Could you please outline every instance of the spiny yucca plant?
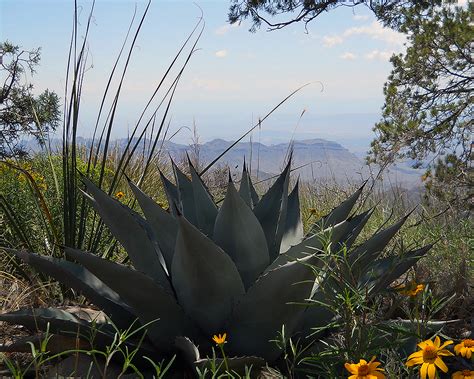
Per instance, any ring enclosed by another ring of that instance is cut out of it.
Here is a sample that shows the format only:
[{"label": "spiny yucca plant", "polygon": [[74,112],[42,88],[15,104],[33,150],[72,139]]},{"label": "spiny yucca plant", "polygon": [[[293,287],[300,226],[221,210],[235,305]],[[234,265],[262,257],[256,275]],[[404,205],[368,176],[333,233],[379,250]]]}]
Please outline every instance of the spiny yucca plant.
[{"label": "spiny yucca plant", "polygon": [[[284,324],[286,336],[303,338],[313,333],[311,328],[329,324],[335,315],[318,303],[333,283],[333,275],[326,275],[330,267],[323,267],[321,254],[325,254],[325,241],[334,255],[345,251],[351,263],[351,272],[340,272],[373,295],[385,290],[429,250],[430,246],[399,255],[383,257],[381,253],[406,219],[378,232],[362,244],[353,247],[354,242],[371,215],[372,209],[352,216],[352,209],[363,191],[363,186],[341,204],[315,223],[308,234],[304,236],[299,206],[298,185],[289,193],[290,162],[261,199],[255,190],[245,165],[238,192],[230,178],[225,198],[219,208],[190,162],[190,178],[174,165],[175,185],[162,174],[162,181],[169,201],[169,211],[162,208],[130,181],[130,186],[143,212],[144,217],[104,192],[84,176],[85,196],[126,251],[134,268],[74,248],[64,247],[66,259],[58,259],[22,251],[9,251],[40,271],[81,293],[103,310],[113,324],[124,329],[138,318],[142,325],[147,324],[147,335],[142,347],[145,355],[173,353],[180,350],[191,360],[200,360],[195,345],[206,355],[211,356],[213,334],[227,332],[226,354],[237,357],[251,356],[256,358],[236,359],[235,364],[256,365],[277,360],[281,351],[273,341]],[[60,309],[45,308],[23,310],[0,315],[0,320],[42,330],[49,322],[52,333],[87,336],[92,328],[92,324]],[[112,337],[110,326],[105,323],[96,331],[94,344],[106,344]]]}]

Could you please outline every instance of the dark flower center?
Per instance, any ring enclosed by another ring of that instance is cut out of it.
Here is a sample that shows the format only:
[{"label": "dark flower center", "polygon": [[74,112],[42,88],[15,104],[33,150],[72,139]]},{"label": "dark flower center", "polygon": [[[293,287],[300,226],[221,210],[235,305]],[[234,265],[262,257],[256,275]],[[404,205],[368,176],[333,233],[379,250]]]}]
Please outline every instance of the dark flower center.
[{"label": "dark flower center", "polygon": [[366,376],[369,372],[369,366],[367,364],[363,364],[358,367],[358,375]]},{"label": "dark flower center", "polygon": [[434,346],[429,345],[431,346],[426,346],[423,351],[423,358],[425,361],[428,360],[434,360],[437,356],[437,348]]},{"label": "dark flower center", "polygon": [[469,348],[474,347],[474,340],[470,339],[468,339],[464,341],[464,346]]}]

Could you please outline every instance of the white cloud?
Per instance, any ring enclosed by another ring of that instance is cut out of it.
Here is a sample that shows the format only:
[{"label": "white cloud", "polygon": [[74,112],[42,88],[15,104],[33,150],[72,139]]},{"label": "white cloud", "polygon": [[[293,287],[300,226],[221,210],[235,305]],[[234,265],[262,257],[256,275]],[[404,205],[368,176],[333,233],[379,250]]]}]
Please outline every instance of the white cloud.
[{"label": "white cloud", "polygon": [[355,60],[357,56],[354,54],[350,52],[346,52],[341,55],[340,54],[340,58],[344,59],[345,60]]},{"label": "white cloud", "polygon": [[343,38],[339,36],[335,35],[333,36],[323,36],[323,46],[327,47],[331,47],[342,43],[343,42]]},{"label": "white cloud", "polygon": [[354,15],[353,18],[354,20],[359,21],[365,21],[369,19],[369,15]]},{"label": "white cloud", "polygon": [[373,50],[365,55],[365,58],[369,60],[373,60],[377,59],[378,60],[385,61],[389,60],[393,53],[392,51],[387,51]]},{"label": "white cloud", "polygon": [[375,21],[368,25],[358,27],[354,27],[347,29],[343,32],[343,37],[347,38],[354,35],[365,35],[370,37],[374,39],[382,41],[392,45],[402,46],[406,39],[405,35],[388,28],[383,27],[379,22]]},{"label": "white cloud", "polygon": [[227,50],[223,49],[224,50],[220,50],[215,52],[215,56],[219,58],[223,58],[227,56]]},{"label": "white cloud", "polygon": [[375,21],[370,24],[346,29],[341,35],[322,36],[323,47],[332,47],[343,43],[348,38],[354,36],[367,36],[375,40],[378,40],[390,45],[392,50],[400,50],[403,45],[406,41],[406,36],[389,28],[384,28],[379,22]]},{"label": "white cloud", "polygon": [[235,24],[228,24],[221,26],[214,31],[215,34],[218,35],[224,35],[228,33],[234,29],[238,28],[240,25],[237,23],[233,23]]}]

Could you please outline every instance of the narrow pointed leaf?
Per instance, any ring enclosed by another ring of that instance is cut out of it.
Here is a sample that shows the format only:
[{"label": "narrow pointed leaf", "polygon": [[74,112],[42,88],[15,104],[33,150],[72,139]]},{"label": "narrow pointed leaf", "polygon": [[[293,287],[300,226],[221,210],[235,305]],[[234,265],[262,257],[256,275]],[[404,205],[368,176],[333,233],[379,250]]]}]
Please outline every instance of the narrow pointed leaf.
[{"label": "narrow pointed leaf", "polygon": [[265,271],[267,272],[285,264],[296,260],[308,257],[310,255],[319,254],[326,244],[338,244],[342,237],[346,234],[350,227],[350,221],[344,221],[334,226],[318,232],[310,237],[305,239],[298,244],[293,246],[284,253],[280,254],[276,260],[271,263]]},{"label": "narrow pointed leaf", "polygon": [[119,295],[108,287],[103,282],[90,272],[83,267],[72,262],[68,261],[21,251],[11,251],[17,256],[41,272],[50,276],[69,287],[84,294],[92,303],[104,310],[104,311],[119,328],[127,328],[136,318],[131,308],[121,300]]},{"label": "narrow pointed leaf", "polygon": [[181,208],[178,190],[176,186],[171,181],[167,179],[161,171],[160,172],[160,177],[167,197],[169,208],[172,214],[176,216],[175,207],[175,205],[180,207],[181,210]]},{"label": "narrow pointed leaf", "polygon": [[174,288],[178,299],[187,313],[201,328],[206,334],[211,335],[220,331],[229,317],[235,297],[244,293],[244,287],[236,266],[228,255],[211,240],[192,225],[183,217],[178,217],[179,229],[172,266],[171,275]]},{"label": "narrow pointed leaf", "polygon": [[86,185],[87,190],[93,197],[87,197],[117,240],[123,245],[136,269],[148,275],[167,290],[171,292],[171,287],[165,269],[165,263],[157,242],[150,227],[142,217],[132,210],[111,197],[94,185],[91,181],[84,177],[83,180]]},{"label": "narrow pointed leaf", "polygon": [[343,221],[348,218],[349,214],[359,198],[366,183],[366,182],[347,199],[335,208],[327,215],[323,217],[315,223],[311,229],[311,233],[321,229],[321,227],[327,228]]},{"label": "narrow pointed leaf", "polygon": [[338,251],[343,245],[348,250],[350,249],[357,238],[370,218],[373,213],[373,209],[370,209],[365,212],[353,216],[348,219],[348,226],[347,230],[341,238],[338,244],[335,244],[333,251]]},{"label": "narrow pointed leaf", "polygon": [[354,250],[351,254],[351,262],[357,262],[357,266],[363,267],[378,258],[380,254],[403,225],[407,219],[409,215],[407,215],[391,226],[378,232],[371,237],[361,245]]},{"label": "narrow pointed leaf", "polygon": [[[49,330],[50,333],[59,334],[67,336],[74,336],[83,337],[86,339],[90,338],[92,334],[92,324],[68,312],[55,308],[33,308],[31,309],[23,309],[13,312],[0,314],[0,321],[6,322],[12,324],[17,324],[22,325],[33,331],[44,331]],[[101,331],[102,327],[107,327],[107,325],[94,324],[95,341],[101,344],[106,341],[110,341],[110,337]]]},{"label": "narrow pointed leaf", "polygon": [[381,276],[377,281],[371,293],[374,294],[387,289],[389,285],[393,283],[397,279],[401,276],[417,263],[419,259],[423,257],[432,247],[434,245],[428,245],[419,249],[413,250],[406,253],[402,256],[397,259],[396,263],[393,268]]},{"label": "narrow pointed leaf", "polygon": [[174,172],[177,185],[178,192],[182,214],[186,217],[186,219],[194,225],[198,227],[197,219],[195,203],[194,192],[193,186],[191,180],[178,168],[174,162],[172,162]]},{"label": "narrow pointed leaf", "polygon": [[263,230],[258,220],[249,207],[240,196],[237,192],[232,182],[229,180],[226,196],[217,216],[215,224],[214,235],[214,241],[218,245],[230,256],[238,269],[245,287],[248,288],[264,270],[268,265],[270,261],[266,238]]},{"label": "narrow pointed leaf", "polygon": [[191,173],[193,193],[197,224],[200,230],[206,235],[211,238],[213,233],[216,217],[218,212],[217,207],[212,198],[212,197],[189,160],[189,168]]},{"label": "narrow pointed leaf", "polygon": [[288,190],[290,167],[290,161],[285,169],[276,181],[264,195],[254,209],[254,213],[262,226],[266,237],[271,262],[276,259],[280,251],[280,247],[283,235],[286,219],[288,196]]},{"label": "narrow pointed leaf", "polygon": [[183,358],[187,364],[191,365],[200,359],[200,355],[199,351],[197,347],[188,337],[182,336],[178,336],[175,340],[175,346],[180,352]]},{"label": "narrow pointed leaf", "polygon": [[313,262],[313,257],[307,257],[300,261],[288,263],[262,276],[247,292],[235,306],[228,333],[229,337],[228,349],[232,353],[239,355],[258,355],[271,362],[280,355],[281,351],[273,341],[284,324],[289,337],[291,336],[298,319],[305,308],[302,304],[310,296],[314,280],[313,270],[307,264]]},{"label": "narrow pointed leaf", "polygon": [[239,190],[239,194],[248,206],[252,209],[258,203],[259,199],[258,195],[252,183],[251,178],[246,166],[245,159],[244,161],[243,170]]},{"label": "narrow pointed leaf", "polygon": [[178,226],[175,218],[161,207],[129,180],[129,184],[136,197],[148,223],[155,233],[155,236],[166,263],[168,270],[170,269],[175,245]]},{"label": "narrow pointed leaf", "polygon": [[315,333],[315,328],[322,328],[326,326],[330,323],[334,316],[333,312],[331,312],[329,308],[321,304],[325,302],[325,296],[323,291],[317,286],[314,287],[312,291],[311,301],[302,314],[295,329],[296,333],[303,337],[309,336]]},{"label": "narrow pointed leaf", "polygon": [[174,343],[175,337],[181,335],[192,336],[196,335],[191,323],[173,297],[162,287],[150,278],[142,273],[127,267],[75,249],[65,248],[66,255],[82,264],[90,271],[97,276],[112,289],[120,295],[122,299],[130,305],[136,312],[142,324],[152,322],[147,328],[151,339],[158,348],[165,350],[169,349]]},{"label": "narrow pointed leaf", "polygon": [[288,198],[287,210],[283,236],[280,248],[280,253],[288,250],[292,246],[297,244],[303,240],[304,235],[303,228],[303,224],[301,218],[300,210],[299,191],[299,182],[298,180],[293,190],[290,194]]}]

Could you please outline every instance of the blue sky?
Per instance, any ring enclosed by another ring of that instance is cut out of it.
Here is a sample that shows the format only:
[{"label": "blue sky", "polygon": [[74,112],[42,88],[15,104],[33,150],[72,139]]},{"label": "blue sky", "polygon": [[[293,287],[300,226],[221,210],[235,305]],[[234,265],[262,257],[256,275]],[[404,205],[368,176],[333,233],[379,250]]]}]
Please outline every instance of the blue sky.
[{"label": "blue sky", "polygon": [[[383,102],[383,85],[390,71],[389,57],[392,53],[404,51],[404,36],[381,26],[365,7],[341,8],[320,16],[305,29],[302,23],[278,31],[268,32],[263,28],[255,33],[249,33],[249,23],[231,27],[227,22],[228,1],[197,1],[204,14],[205,28],[198,47],[181,81],[171,111],[171,131],[195,124],[202,142],[216,138],[232,139],[237,137],[292,91],[305,83],[313,82],[285,104],[262,125],[260,134],[254,134],[253,139],[268,143],[288,141],[296,127],[296,138],[324,138],[338,141],[355,151],[363,150],[372,137],[372,125],[378,120]],[[169,63],[200,16],[200,9],[190,1],[168,1],[154,0],[136,45],[125,82],[114,129],[114,137],[124,137],[135,124],[143,108]],[[68,48],[72,25],[73,1],[0,0],[0,40],[9,40],[27,49],[42,46],[42,60],[32,80],[38,92],[48,88],[63,96]],[[143,1],[113,0],[97,0],[89,42],[89,64],[82,95],[81,136],[90,137],[104,87],[136,6],[139,16],[147,4]],[[81,26],[85,26],[90,2],[79,0]],[[175,138],[175,142],[190,143],[192,134],[184,129]]]}]

